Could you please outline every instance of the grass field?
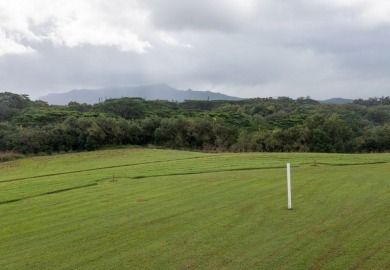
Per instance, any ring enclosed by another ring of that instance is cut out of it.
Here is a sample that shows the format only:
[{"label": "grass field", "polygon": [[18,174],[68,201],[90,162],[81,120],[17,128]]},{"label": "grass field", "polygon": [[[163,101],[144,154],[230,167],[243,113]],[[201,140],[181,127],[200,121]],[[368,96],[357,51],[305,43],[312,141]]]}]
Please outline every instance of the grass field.
[{"label": "grass field", "polygon": [[[390,154],[372,154],[366,155],[265,153],[217,154],[151,149],[120,149],[22,159],[0,164],[0,269],[390,269]],[[293,210],[287,210],[286,179],[286,162],[292,164],[292,184]]]}]

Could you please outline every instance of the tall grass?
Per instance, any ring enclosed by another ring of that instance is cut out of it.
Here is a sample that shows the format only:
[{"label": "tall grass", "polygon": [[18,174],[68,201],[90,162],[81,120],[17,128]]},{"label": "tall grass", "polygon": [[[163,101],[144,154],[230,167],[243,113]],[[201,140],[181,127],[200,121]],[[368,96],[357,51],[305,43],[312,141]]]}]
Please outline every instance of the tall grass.
[{"label": "tall grass", "polygon": [[19,159],[26,157],[25,156],[21,154],[13,152],[0,152],[0,162],[4,162],[13,161]]}]

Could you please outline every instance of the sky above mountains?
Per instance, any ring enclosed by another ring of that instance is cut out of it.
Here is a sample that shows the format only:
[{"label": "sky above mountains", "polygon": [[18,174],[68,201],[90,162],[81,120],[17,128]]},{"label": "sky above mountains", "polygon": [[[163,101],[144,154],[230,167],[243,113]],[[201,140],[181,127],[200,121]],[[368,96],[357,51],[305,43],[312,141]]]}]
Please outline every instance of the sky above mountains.
[{"label": "sky above mountains", "polygon": [[96,88],[112,86],[131,86],[148,84],[165,83],[179,89],[208,90],[241,97],[266,97],[289,96],[294,98],[310,96],[316,99],[324,99],[334,97],[357,98],[388,96],[390,91],[390,0],[214,0],[181,1],[174,0],[0,0],[0,91],[9,91],[28,94],[33,98],[49,93],[68,91],[77,88]]}]

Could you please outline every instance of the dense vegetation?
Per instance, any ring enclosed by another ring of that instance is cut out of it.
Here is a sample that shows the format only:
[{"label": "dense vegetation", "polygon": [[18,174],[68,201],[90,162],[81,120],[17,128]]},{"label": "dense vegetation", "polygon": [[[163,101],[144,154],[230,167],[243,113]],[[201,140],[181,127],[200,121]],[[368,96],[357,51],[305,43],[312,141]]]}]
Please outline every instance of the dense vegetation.
[{"label": "dense vegetation", "polygon": [[88,150],[94,150],[106,145],[155,145],[163,147],[215,151],[322,152],[353,153],[358,152],[390,152],[390,97],[355,100],[352,104],[322,104],[309,98],[299,98],[295,100],[286,97],[272,98],[259,98],[236,101],[187,101],[183,102],[163,101],[148,101],[138,98],[111,99],[93,105],[71,102],[66,106],[50,105],[42,101],[31,101],[28,96],[5,92],[0,94],[0,152],[12,151],[25,154],[31,154]]}]

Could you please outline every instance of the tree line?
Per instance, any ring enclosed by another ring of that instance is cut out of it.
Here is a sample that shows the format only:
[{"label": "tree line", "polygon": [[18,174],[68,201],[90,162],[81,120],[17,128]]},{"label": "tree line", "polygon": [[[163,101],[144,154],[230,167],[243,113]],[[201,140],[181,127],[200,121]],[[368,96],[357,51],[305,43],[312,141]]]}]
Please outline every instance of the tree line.
[{"label": "tree line", "polygon": [[109,99],[94,105],[71,102],[67,106],[50,105],[43,101],[33,101],[26,95],[20,95],[4,91],[0,96],[0,152],[12,151],[24,154],[32,154],[90,150],[95,150],[108,145],[151,145],[177,149],[188,149],[206,151],[228,151],[243,152],[247,151],[282,152],[319,152],[346,153],[369,152],[390,152],[390,97],[353,100],[352,104],[323,104],[308,97],[295,100],[287,97],[271,98],[258,98],[235,101],[191,101],[179,102],[159,100],[149,101],[138,98]]}]

